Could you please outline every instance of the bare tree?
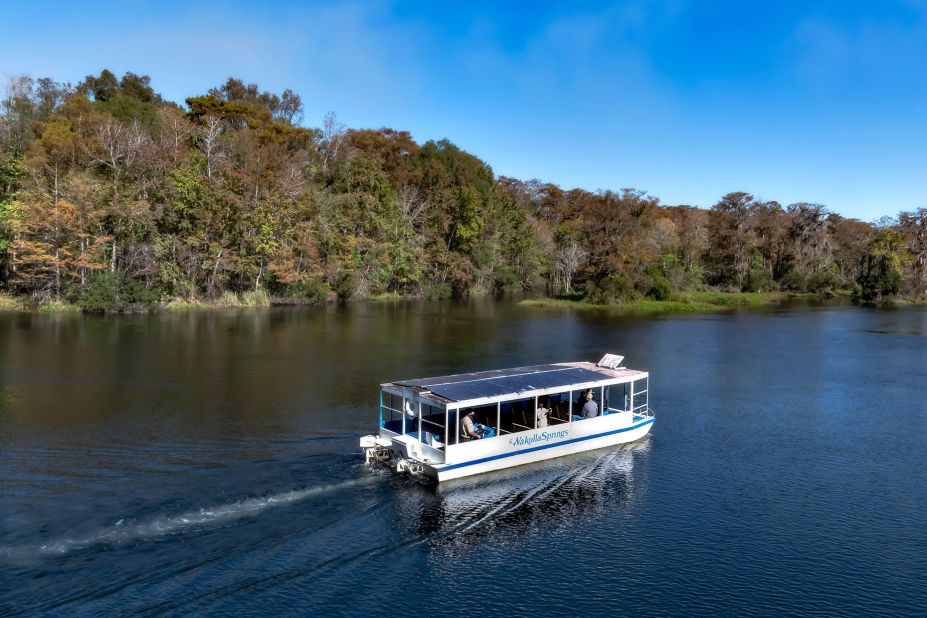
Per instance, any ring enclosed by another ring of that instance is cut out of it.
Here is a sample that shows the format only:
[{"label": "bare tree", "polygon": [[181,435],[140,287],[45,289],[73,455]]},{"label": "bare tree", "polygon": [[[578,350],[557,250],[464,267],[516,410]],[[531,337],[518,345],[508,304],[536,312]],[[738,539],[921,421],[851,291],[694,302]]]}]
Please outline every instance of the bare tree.
[{"label": "bare tree", "polygon": [[137,162],[141,155],[144,148],[150,143],[150,138],[143,132],[137,120],[127,125],[114,118],[106,117],[95,129],[91,153],[92,159],[91,164],[101,165],[109,170],[113,183],[114,191],[118,190],[118,185],[125,175]]},{"label": "bare tree", "polygon": [[214,170],[225,157],[224,146],[222,139],[222,135],[224,127],[222,121],[214,116],[205,116],[204,123],[197,131],[197,145],[203,154],[206,160],[206,166],[207,178],[212,179]]},{"label": "bare tree", "polygon": [[179,149],[193,133],[193,129],[191,124],[180,112],[161,110],[161,123],[164,128],[161,135],[168,140],[172,148]]},{"label": "bare tree", "polygon": [[[111,177],[112,186],[111,211],[118,217],[120,202],[120,184],[140,160],[146,147],[150,145],[150,139],[141,128],[137,121],[125,124],[114,118],[108,117],[95,127],[94,137],[88,150],[92,165],[99,165],[107,169]],[[111,249],[110,272],[116,271],[117,241],[114,232]]]},{"label": "bare tree", "polygon": [[337,116],[334,111],[330,111],[326,115],[323,122],[322,140],[321,149],[323,160],[323,174],[327,174],[336,167],[339,161],[348,156],[350,147],[347,135],[347,126],[337,120]]},{"label": "bare tree", "polygon": [[570,241],[567,245],[560,247],[555,254],[555,266],[556,278],[564,293],[568,294],[572,292],[572,283],[573,279],[586,257],[586,252],[574,241]]},{"label": "bare tree", "polygon": [[416,231],[420,230],[424,216],[431,206],[430,202],[424,197],[421,191],[417,186],[411,185],[405,185],[398,191],[398,202],[401,215]]}]

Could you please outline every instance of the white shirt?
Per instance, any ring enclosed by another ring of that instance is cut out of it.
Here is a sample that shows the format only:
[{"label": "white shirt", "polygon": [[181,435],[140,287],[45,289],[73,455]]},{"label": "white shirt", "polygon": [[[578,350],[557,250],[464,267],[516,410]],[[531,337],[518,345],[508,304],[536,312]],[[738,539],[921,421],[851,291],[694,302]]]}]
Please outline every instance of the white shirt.
[{"label": "white shirt", "polygon": [[539,428],[548,426],[548,416],[551,410],[542,406],[539,406],[536,411],[537,427]]}]

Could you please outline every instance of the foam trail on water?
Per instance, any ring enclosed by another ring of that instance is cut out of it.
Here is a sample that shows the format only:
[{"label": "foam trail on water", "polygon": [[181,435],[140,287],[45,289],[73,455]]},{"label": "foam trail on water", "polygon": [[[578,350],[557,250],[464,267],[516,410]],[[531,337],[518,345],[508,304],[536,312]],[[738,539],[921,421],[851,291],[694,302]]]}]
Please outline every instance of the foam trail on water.
[{"label": "foam trail on water", "polygon": [[247,498],[233,503],[211,507],[206,507],[172,516],[155,518],[148,521],[126,524],[122,518],[113,525],[91,534],[73,538],[59,538],[37,545],[12,546],[0,547],[0,556],[5,556],[13,560],[19,560],[48,555],[61,555],[98,545],[119,545],[199,528],[219,525],[255,515],[269,508],[289,505],[318,495],[340,490],[353,485],[371,482],[374,477],[365,477],[332,485],[311,487],[280,493],[264,497]]}]

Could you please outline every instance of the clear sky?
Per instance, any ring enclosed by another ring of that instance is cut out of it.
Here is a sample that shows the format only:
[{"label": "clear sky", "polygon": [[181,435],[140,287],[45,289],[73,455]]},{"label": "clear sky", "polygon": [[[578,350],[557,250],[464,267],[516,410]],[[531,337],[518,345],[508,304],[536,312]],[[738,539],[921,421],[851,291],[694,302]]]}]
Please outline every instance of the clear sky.
[{"label": "clear sky", "polygon": [[748,1],[504,2],[124,2],[5,2],[0,29],[0,73],[74,81],[105,68],[151,75],[154,88],[172,101],[202,93],[233,75],[275,92],[290,87],[304,97],[306,125],[319,126],[325,113],[333,109],[347,126],[407,128],[418,141],[447,138],[490,163],[498,174],[549,181],[567,188],[645,190],[665,203],[709,206],[725,193],[741,189],[766,200],[818,202],[843,215],[870,220],[927,205],[927,0]]}]

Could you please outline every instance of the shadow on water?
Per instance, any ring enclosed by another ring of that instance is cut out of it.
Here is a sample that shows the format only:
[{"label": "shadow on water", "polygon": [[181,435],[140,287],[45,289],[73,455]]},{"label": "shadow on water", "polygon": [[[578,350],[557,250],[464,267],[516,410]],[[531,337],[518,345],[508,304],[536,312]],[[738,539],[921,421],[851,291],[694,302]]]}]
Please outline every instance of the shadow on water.
[{"label": "shadow on water", "polygon": [[396,502],[396,520],[406,538],[448,554],[456,554],[475,548],[488,539],[498,542],[507,542],[540,532],[548,534],[559,528],[572,526],[601,509],[626,510],[645,489],[645,479],[639,474],[633,474],[635,464],[651,450],[650,436],[634,444],[564,457],[443,483],[436,486],[410,485],[398,494]]}]

